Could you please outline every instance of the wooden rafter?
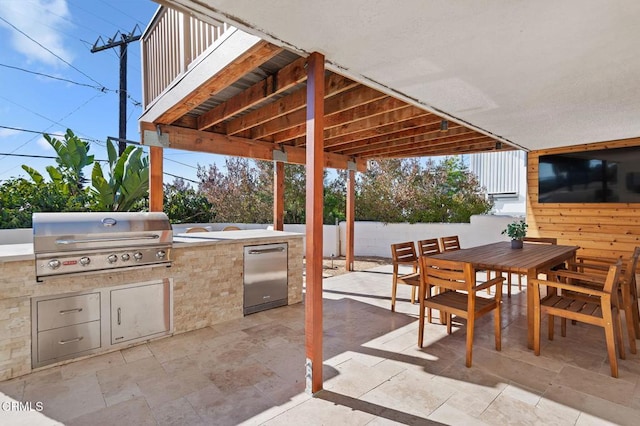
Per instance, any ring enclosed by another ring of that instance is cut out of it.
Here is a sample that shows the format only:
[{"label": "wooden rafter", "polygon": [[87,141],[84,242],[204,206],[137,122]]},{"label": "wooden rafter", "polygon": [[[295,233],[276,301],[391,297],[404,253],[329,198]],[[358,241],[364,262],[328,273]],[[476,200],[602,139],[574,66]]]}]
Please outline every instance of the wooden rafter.
[{"label": "wooden rafter", "polygon": [[301,58],[279,70],[275,75],[271,75],[248,88],[219,105],[199,116],[197,120],[199,130],[204,130],[254,106],[265,100],[282,92],[306,80],[306,72],[305,70],[306,58]]}]

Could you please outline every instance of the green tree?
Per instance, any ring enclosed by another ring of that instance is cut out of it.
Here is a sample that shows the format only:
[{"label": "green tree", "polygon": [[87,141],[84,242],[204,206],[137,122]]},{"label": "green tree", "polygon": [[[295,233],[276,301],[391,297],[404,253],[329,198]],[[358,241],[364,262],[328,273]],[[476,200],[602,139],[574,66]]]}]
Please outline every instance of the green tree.
[{"label": "green tree", "polygon": [[172,223],[191,223],[196,222],[205,223],[212,222],[214,215],[211,204],[204,195],[188,185],[183,179],[176,178],[171,184],[164,184],[164,211],[168,216]]},{"label": "green tree", "polygon": [[488,213],[493,205],[486,197],[476,178],[466,167],[459,157],[448,157],[438,162],[429,160],[424,165],[417,159],[395,159],[375,161],[367,172],[362,175],[356,186],[356,220],[374,220],[391,223],[398,222],[422,223],[437,222],[460,223],[469,221],[471,215]]},{"label": "green tree", "polygon": [[41,182],[37,183],[21,178],[12,178],[3,182],[0,186],[0,229],[24,228],[28,228],[32,227],[32,214],[35,212],[46,212],[69,211],[70,207],[69,204],[70,200],[67,194],[60,192],[57,185],[51,182]]},{"label": "green tree", "polygon": [[142,200],[148,198],[149,176],[149,168],[148,157],[143,156],[142,148],[129,145],[119,158],[113,143],[107,141],[107,148],[109,171],[109,180],[105,178],[99,163],[94,163],[92,175],[92,187],[93,202],[92,209],[96,211],[131,211],[140,208]]},{"label": "green tree", "polygon": [[227,158],[225,162],[226,173],[222,172],[215,163],[206,168],[198,167],[198,177],[201,181],[199,189],[213,206],[215,211],[215,221],[222,222],[270,223],[272,219],[272,198],[266,197],[264,189],[269,184],[263,180],[263,176],[250,160],[242,158]]}]

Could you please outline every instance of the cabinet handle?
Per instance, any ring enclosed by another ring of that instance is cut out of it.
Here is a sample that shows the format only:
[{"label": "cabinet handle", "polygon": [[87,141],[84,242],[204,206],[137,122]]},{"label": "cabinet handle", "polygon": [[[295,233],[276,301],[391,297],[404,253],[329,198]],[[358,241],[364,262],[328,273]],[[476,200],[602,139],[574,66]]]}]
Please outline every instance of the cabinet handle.
[{"label": "cabinet handle", "polygon": [[258,249],[249,250],[248,254],[254,254],[258,255],[261,254],[278,252],[282,252],[285,250],[284,247],[276,247],[278,248]]},{"label": "cabinet handle", "polygon": [[71,313],[78,313],[83,311],[83,308],[76,308],[72,309],[64,310],[59,311],[59,314],[62,315],[68,314]]},{"label": "cabinet handle", "polygon": [[118,308],[117,311],[117,324],[120,325],[121,325],[121,308]]},{"label": "cabinet handle", "polygon": [[63,345],[65,344],[78,342],[82,340],[83,340],[83,336],[81,336],[74,339],[66,340],[62,340],[58,342],[58,344]]}]

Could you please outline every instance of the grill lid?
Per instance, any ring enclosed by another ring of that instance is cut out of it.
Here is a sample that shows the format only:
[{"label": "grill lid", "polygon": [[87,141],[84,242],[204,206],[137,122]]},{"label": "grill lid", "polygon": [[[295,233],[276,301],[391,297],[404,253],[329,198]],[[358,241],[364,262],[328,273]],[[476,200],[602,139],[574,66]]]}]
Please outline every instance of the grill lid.
[{"label": "grill lid", "polygon": [[140,247],[172,244],[173,232],[167,214],[160,212],[75,212],[71,213],[33,213],[34,254],[95,250],[119,247]]}]

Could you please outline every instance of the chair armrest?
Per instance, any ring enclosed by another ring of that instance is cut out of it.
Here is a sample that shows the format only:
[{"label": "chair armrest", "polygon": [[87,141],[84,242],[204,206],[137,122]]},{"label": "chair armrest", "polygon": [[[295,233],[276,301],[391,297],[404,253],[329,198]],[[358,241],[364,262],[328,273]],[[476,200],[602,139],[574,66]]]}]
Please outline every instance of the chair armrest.
[{"label": "chair armrest", "polygon": [[597,271],[601,271],[606,272],[608,271],[610,266],[614,264],[615,264],[615,262],[610,264],[598,263],[575,262],[568,262],[568,265],[571,267],[587,269],[591,269]]},{"label": "chair armrest", "polygon": [[577,262],[575,263],[581,263],[581,261],[594,262],[596,262],[608,264],[614,264],[620,259],[618,258],[601,257],[595,256],[578,256],[577,258]]},{"label": "chair armrest", "polygon": [[494,278],[474,287],[473,290],[475,292],[481,291],[494,285],[502,285],[503,282],[505,278],[503,277],[496,277]]},{"label": "chair armrest", "polygon": [[606,278],[606,275],[594,275],[577,272],[573,271],[565,270],[560,270],[556,271],[546,271],[547,275],[550,276],[568,278],[576,279],[582,281],[603,285]]},{"label": "chair armrest", "polygon": [[541,285],[554,288],[583,294],[591,296],[601,297],[609,295],[608,293],[590,288],[569,284],[544,280],[534,279],[530,281],[536,289]]}]

